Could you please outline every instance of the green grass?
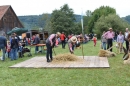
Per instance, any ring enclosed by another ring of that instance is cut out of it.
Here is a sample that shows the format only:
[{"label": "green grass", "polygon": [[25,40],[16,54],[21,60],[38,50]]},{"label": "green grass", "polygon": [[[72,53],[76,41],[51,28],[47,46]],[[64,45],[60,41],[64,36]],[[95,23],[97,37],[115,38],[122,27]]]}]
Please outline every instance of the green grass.
[{"label": "green grass", "polygon": [[[123,62],[122,58],[123,54],[118,54],[117,56],[112,58],[108,58],[110,66],[110,68],[93,68],[75,69],[38,69],[28,68],[30,69],[24,68],[9,68],[9,66],[11,66],[15,64],[31,58],[32,58],[32,57],[28,57],[20,58],[19,59],[14,61],[10,61],[10,59],[6,58],[5,62],[0,61],[0,86],[130,86],[130,65],[124,65]],[[94,48],[93,43],[92,41],[88,43],[83,45],[84,49],[84,55],[87,56],[96,56],[98,53],[100,49],[100,41],[97,42],[97,46],[95,47]],[[62,49],[60,44],[60,46],[56,48],[55,49],[56,54],[63,53],[68,53],[68,45],[66,45],[66,49]],[[75,49],[74,55],[82,56],[82,49]],[[45,54],[33,54],[33,57],[36,56],[40,56],[44,55],[45,57]],[[116,53],[116,51],[115,47],[113,51],[115,51]],[[31,52],[34,53],[34,51]]]}]

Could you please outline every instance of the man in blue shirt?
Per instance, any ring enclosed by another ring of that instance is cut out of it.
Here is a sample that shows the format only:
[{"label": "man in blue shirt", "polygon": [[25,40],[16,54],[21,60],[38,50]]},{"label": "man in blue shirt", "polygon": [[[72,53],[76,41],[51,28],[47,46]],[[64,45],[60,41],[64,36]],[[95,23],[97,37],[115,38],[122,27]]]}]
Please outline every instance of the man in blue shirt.
[{"label": "man in blue shirt", "polygon": [[3,31],[0,36],[0,48],[2,51],[2,59],[0,60],[4,61],[5,59],[5,54],[6,50],[7,42],[5,35],[5,33]]}]

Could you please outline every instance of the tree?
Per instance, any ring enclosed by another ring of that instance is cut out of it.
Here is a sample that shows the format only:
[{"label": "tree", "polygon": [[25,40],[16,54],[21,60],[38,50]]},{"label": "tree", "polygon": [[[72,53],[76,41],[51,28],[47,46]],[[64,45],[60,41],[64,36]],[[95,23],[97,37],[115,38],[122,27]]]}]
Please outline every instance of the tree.
[{"label": "tree", "polygon": [[89,32],[88,29],[88,23],[91,17],[91,13],[93,13],[89,10],[86,11],[86,16],[83,16],[83,21],[84,25],[83,23],[84,27],[84,31],[85,33]]},{"label": "tree", "polygon": [[47,21],[51,20],[50,19],[50,17],[48,13],[46,13],[42,14],[39,18],[38,22],[38,26],[44,28],[45,24],[46,26]]},{"label": "tree", "polygon": [[86,16],[89,17],[91,16],[92,12],[89,10],[86,11]]},{"label": "tree", "polygon": [[124,19],[121,19],[118,15],[114,14],[109,14],[108,16],[104,16],[104,15],[100,17],[97,21],[96,23],[95,21],[95,24],[94,29],[95,27],[94,32],[95,33],[99,36],[97,37],[100,37],[103,31],[107,31],[110,27],[112,27],[114,31],[124,31],[127,26],[129,29],[130,25],[126,22],[122,20]]},{"label": "tree", "polygon": [[116,14],[116,10],[115,9],[108,6],[102,6],[99,8],[94,10],[94,12],[92,12],[91,18],[88,24],[88,30],[89,32],[93,32],[94,28],[95,21],[96,23],[97,21],[102,15],[107,16],[110,14]]},{"label": "tree", "polygon": [[68,34],[73,32],[72,29],[74,25],[75,18],[73,13],[74,13],[72,9],[70,8],[69,7],[67,4],[63,5],[63,8],[62,6],[60,10],[54,10],[51,17],[51,27],[53,28],[53,32],[58,32],[56,31],[62,32],[62,31]]}]

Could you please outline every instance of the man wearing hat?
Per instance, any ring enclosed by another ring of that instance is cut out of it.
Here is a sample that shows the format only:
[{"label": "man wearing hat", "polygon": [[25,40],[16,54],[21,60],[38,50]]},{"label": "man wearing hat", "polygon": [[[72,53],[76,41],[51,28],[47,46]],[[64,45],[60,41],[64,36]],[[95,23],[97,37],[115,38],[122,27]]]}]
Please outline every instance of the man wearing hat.
[{"label": "man wearing hat", "polygon": [[68,41],[68,46],[71,54],[75,53],[74,52],[74,46],[77,40],[78,39],[74,36],[72,36]]},{"label": "man wearing hat", "polygon": [[[109,28],[109,32],[108,30],[103,36],[107,39],[107,49],[108,49],[113,46],[113,41],[112,41],[114,37],[114,33],[112,29],[113,28]],[[110,50],[112,53],[112,48]]]},{"label": "man wearing hat", "polygon": [[[52,49],[55,45],[57,38],[60,37],[61,33],[57,32],[56,34],[52,34],[48,37],[46,41],[47,53],[46,54],[47,62],[51,62],[53,60],[52,53]],[[49,60],[49,56],[50,54],[50,58]]]}]

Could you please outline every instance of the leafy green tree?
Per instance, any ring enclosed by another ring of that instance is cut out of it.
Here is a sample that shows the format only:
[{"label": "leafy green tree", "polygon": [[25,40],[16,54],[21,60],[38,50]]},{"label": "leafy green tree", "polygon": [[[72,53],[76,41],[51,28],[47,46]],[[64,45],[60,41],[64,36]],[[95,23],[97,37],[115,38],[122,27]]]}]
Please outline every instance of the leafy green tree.
[{"label": "leafy green tree", "polygon": [[92,12],[89,10],[86,11],[86,16],[89,17],[91,16]]},{"label": "leafy green tree", "polygon": [[50,15],[47,13],[42,14],[39,18],[38,22],[38,26],[44,28],[45,24],[46,26],[47,21],[51,20],[50,19]]},{"label": "leafy green tree", "polygon": [[86,14],[87,15],[83,16],[83,21],[84,25],[83,23],[84,27],[84,33],[88,33],[89,32],[88,29],[88,23],[91,18],[91,13],[92,13],[89,9],[88,11],[87,9]]},{"label": "leafy green tree", "polygon": [[95,21],[96,23],[97,21],[102,15],[107,16],[110,14],[116,14],[116,10],[115,9],[108,6],[102,6],[99,8],[94,10],[94,12],[92,12],[91,18],[88,24],[88,30],[89,32],[93,32],[94,28]]},{"label": "leafy green tree", "polygon": [[52,29],[50,20],[47,20],[45,25],[43,29],[43,31],[48,31],[49,35],[50,34],[52,33]]},{"label": "leafy green tree", "polygon": [[108,16],[104,16],[104,15],[100,17],[94,25],[96,26],[94,26],[95,30],[94,28],[94,33],[98,34],[98,37],[100,37],[103,31],[107,31],[110,27],[112,27],[114,31],[123,31],[124,32],[126,27],[128,27],[129,29],[130,25],[126,22],[122,20],[124,19],[121,19],[118,15],[114,14],[109,14]]},{"label": "leafy green tree", "polygon": [[125,20],[130,23],[130,15],[129,15],[125,17],[122,18]]},{"label": "leafy green tree", "polygon": [[63,4],[63,8],[62,6],[60,10],[54,10],[51,16],[51,23],[52,31],[55,32],[59,31],[60,32],[64,31],[65,33],[69,34],[73,32],[73,29],[72,31],[74,24],[75,18],[73,13],[74,13],[72,9],[70,8],[69,7],[66,3],[64,6]]}]

